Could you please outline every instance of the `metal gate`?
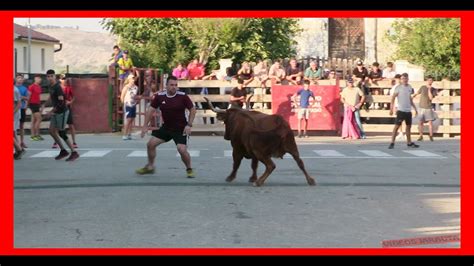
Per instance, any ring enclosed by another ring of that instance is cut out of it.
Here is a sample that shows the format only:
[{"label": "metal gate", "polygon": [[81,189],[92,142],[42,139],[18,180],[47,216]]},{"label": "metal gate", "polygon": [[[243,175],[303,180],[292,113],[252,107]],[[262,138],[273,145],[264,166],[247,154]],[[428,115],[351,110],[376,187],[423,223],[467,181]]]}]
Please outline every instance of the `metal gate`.
[{"label": "metal gate", "polygon": [[[139,128],[143,127],[146,112],[152,97],[149,95],[163,90],[163,69],[141,68],[134,68],[135,75],[138,75],[138,81],[139,93],[143,98],[137,103],[137,115],[132,128]],[[109,69],[109,123],[114,131],[121,131],[123,126],[124,118],[123,106],[120,100],[121,89],[122,84],[118,78],[118,74],[116,68],[112,66]],[[151,123],[150,129],[156,129],[158,118],[155,118]],[[149,82],[148,87],[146,83],[147,78]]]},{"label": "metal gate", "polygon": [[364,25],[364,18],[329,18],[329,57],[335,58],[354,59],[359,58],[364,60],[365,54]]}]

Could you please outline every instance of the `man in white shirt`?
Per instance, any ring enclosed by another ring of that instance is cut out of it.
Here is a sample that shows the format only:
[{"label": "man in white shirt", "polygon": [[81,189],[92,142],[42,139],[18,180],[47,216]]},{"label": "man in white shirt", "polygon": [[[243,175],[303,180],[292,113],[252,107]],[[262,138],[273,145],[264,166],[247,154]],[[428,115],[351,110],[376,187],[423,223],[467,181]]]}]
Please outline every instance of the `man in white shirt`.
[{"label": "man in white shirt", "polygon": [[395,125],[393,130],[391,142],[388,148],[393,150],[396,136],[397,132],[403,121],[405,121],[406,125],[406,130],[407,146],[413,148],[418,148],[419,146],[411,141],[411,130],[412,118],[411,107],[415,108],[415,116],[417,116],[418,112],[416,107],[413,102],[411,95],[412,95],[413,88],[408,83],[408,74],[404,72],[401,76],[401,84],[396,87],[392,96],[390,110],[390,115],[393,115],[394,111],[395,104],[395,100],[397,97],[398,105],[396,115]]},{"label": "man in white shirt", "polygon": [[396,73],[393,67],[393,63],[391,62],[387,62],[387,64],[386,68],[384,68],[382,76],[384,78],[391,79],[395,78]]}]

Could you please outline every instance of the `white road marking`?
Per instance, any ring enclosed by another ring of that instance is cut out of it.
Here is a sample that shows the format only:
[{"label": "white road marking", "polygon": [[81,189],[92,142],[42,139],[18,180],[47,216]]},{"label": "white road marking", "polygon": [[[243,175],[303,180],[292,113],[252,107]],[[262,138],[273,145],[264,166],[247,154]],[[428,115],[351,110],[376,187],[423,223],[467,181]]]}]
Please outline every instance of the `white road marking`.
[{"label": "white road marking", "polygon": [[60,150],[47,150],[36,154],[30,157],[33,158],[52,158],[58,156],[60,152]]},{"label": "white road marking", "polygon": [[147,151],[139,150],[141,151],[134,150],[136,151],[134,151],[127,155],[127,157],[147,157]]},{"label": "white road marking", "polygon": [[82,154],[80,154],[80,156],[81,158],[86,157],[102,157],[111,152],[113,151],[111,150],[92,150]]},{"label": "white road marking", "polygon": [[393,157],[393,156],[387,153],[377,150],[359,150],[359,152],[363,153],[371,157]]},{"label": "white road marking", "polygon": [[[188,150],[189,153],[191,157],[199,157],[200,155],[200,150]],[[180,155],[177,151],[176,156],[176,157],[180,157]]]},{"label": "white road marking", "polygon": [[345,155],[335,150],[314,150],[312,151],[319,155],[323,157],[345,157]]},{"label": "white road marking", "polygon": [[418,157],[443,157],[439,155],[434,153],[429,152],[422,150],[403,150],[403,152],[411,154]]}]

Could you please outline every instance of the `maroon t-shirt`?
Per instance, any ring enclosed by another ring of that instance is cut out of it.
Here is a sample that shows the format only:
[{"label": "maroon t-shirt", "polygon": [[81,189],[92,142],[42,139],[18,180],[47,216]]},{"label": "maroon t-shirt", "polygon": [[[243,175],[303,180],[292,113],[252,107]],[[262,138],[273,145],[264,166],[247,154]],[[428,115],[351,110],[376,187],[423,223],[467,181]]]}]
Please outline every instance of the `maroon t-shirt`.
[{"label": "maroon t-shirt", "polygon": [[192,109],[194,105],[190,98],[183,92],[177,91],[175,95],[171,97],[164,92],[158,93],[153,99],[151,103],[151,107],[155,108],[155,109],[159,107],[162,113],[162,117],[164,122],[163,127],[171,131],[182,131],[187,124],[187,120],[185,114],[185,109]]}]

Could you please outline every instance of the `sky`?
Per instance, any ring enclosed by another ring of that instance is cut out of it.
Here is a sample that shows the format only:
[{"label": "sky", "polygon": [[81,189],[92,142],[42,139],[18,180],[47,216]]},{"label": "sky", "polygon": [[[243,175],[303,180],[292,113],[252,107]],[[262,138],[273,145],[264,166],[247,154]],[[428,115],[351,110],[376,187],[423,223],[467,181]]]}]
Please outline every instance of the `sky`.
[{"label": "sky", "polygon": [[[108,32],[103,29],[99,22],[103,19],[101,18],[30,18],[31,25],[41,24],[39,25],[51,25],[64,27],[65,26],[71,27],[79,26],[79,30],[85,31],[96,32]],[[24,26],[28,24],[28,18],[14,18],[14,23]]]}]

